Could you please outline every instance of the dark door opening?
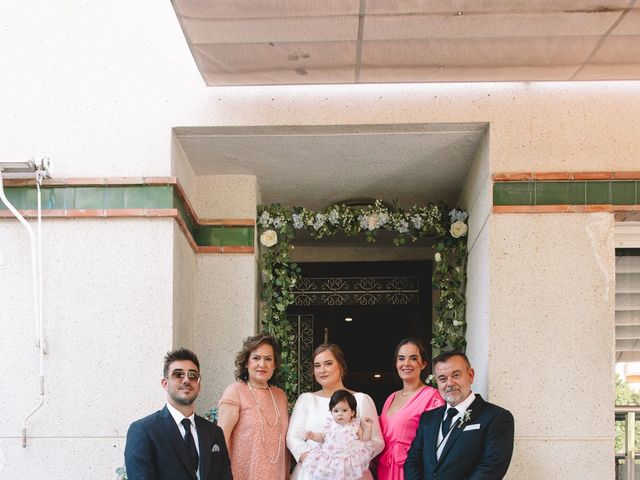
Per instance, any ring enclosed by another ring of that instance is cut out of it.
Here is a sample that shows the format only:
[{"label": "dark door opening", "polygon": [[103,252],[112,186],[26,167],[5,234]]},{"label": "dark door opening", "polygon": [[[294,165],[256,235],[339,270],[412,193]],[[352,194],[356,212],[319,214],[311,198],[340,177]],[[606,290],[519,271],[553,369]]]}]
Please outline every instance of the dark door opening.
[{"label": "dark door opening", "polygon": [[[379,412],[388,394],[401,386],[395,375],[393,352],[396,344],[405,337],[417,337],[423,341],[430,357],[432,292],[431,285],[432,262],[428,261],[399,262],[300,263],[303,280],[296,291],[296,302],[286,312],[291,315],[302,315],[312,323],[311,351],[319,345],[327,341],[339,345],[345,352],[349,370],[344,381],[346,387],[369,394],[374,400]],[[301,362],[301,368],[309,368],[311,357]]]}]

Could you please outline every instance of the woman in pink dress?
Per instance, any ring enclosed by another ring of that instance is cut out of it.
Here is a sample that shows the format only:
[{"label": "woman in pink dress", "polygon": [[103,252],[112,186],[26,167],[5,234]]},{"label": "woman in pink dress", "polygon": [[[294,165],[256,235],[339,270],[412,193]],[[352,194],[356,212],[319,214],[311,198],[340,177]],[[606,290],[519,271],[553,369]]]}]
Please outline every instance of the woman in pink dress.
[{"label": "woman in pink dress", "polygon": [[288,421],[287,399],[283,390],[270,384],[281,364],[280,347],[273,336],[262,333],[245,339],[242,350],[236,356],[236,382],[227,387],[219,403],[218,425],[222,428],[229,451],[233,476],[234,480],[283,480],[288,478],[289,458],[285,443]]},{"label": "woman in pink dress", "polygon": [[401,341],[395,349],[395,362],[396,372],[403,384],[402,389],[391,394],[384,404],[380,418],[380,424],[385,444],[385,448],[378,458],[378,465],[377,476],[378,480],[404,480],[403,466],[406,459],[408,450],[415,436],[421,414],[428,410],[441,406],[445,403],[437,390],[425,384],[427,372],[426,352],[424,346],[420,340],[413,338],[409,338]]}]

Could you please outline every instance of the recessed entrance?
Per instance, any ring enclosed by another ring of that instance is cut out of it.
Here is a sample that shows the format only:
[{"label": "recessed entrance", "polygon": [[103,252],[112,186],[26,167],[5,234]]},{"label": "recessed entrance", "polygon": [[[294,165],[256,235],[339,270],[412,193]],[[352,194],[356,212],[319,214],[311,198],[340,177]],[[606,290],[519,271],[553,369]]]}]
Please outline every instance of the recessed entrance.
[{"label": "recessed entrance", "polygon": [[410,336],[420,338],[426,345],[430,356],[432,294],[431,285],[432,261],[399,261],[385,262],[300,263],[303,278],[296,291],[296,303],[286,311],[298,334],[300,376],[302,380],[301,391],[315,390],[318,385],[312,385],[308,370],[311,360],[310,355],[315,347],[327,341],[338,344],[344,351],[347,359],[349,370],[344,383],[348,388],[370,394],[380,411],[387,396],[400,386],[393,372],[393,350],[400,340]]}]

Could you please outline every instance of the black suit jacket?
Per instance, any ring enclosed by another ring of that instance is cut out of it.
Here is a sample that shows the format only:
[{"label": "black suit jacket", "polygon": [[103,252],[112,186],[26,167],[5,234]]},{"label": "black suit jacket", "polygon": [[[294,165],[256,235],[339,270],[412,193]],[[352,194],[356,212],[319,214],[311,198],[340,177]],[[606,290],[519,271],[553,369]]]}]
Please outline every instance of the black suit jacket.
[{"label": "black suit jacket", "polygon": [[[163,409],[131,424],[127,434],[125,450],[125,464],[128,480],[196,480],[196,475],[192,471],[184,440],[177,425],[166,406]],[[216,425],[201,417],[196,415],[195,422],[198,435],[200,480],[232,480],[229,456],[222,430]]]},{"label": "black suit jacket", "polygon": [[514,431],[514,418],[508,410],[487,402],[477,395],[474,401],[469,407],[471,417],[460,427],[460,420],[453,426],[450,436],[445,445],[439,460],[436,459],[438,433],[447,405],[422,413],[415,438],[409,450],[404,467],[405,480],[498,480],[503,478],[508,469],[513,451]]}]

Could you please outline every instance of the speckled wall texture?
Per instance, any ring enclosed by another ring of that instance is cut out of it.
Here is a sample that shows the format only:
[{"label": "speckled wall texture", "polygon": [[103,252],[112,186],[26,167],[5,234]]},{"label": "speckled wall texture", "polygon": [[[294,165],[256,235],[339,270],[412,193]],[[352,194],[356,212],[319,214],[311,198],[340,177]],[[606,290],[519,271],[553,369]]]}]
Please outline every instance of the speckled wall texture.
[{"label": "speckled wall texture", "polygon": [[613,218],[609,213],[581,214],[493,215],[491,219],[490,271],[489,394],[492,400],[509,408],[516,418],[516,451],[508,479],[613,479],[613,415],[614,275]]}]

